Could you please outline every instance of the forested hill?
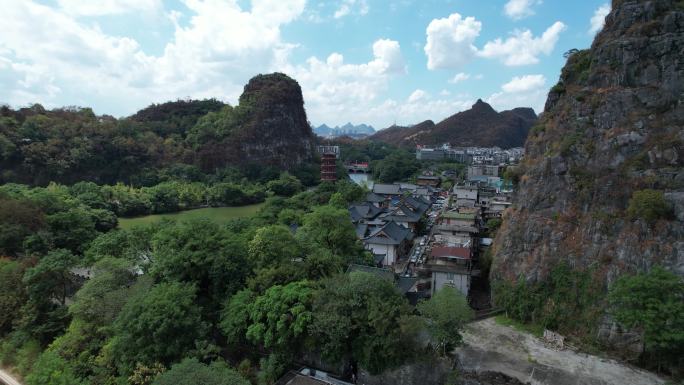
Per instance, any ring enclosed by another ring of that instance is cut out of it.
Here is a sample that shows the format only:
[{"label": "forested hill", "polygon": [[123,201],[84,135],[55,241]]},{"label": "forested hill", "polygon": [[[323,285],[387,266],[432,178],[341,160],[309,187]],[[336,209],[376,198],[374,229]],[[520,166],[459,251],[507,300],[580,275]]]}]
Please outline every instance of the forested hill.
[{"label": "forested hill", "polygon": [[69,107],[47,110],[38,104],[16,110],[3,106],[0,110],[0,183],[16,182],[42,186],[52,181],[70,184],[84,180],[110,184],[121,181],[144,185],[156,184],[160,172],[211,173],[227,167],[257,167],[292,171],[312,160],[314,137],[306,118],[301,90],[297,82],[283,74],[256,75],[246,86],[238,106],[234,107],[213,99],[169,102],[150,106],[129,117],[120,119],[105,115],[97,117],[90,108]]},{"label": "forested hill", "polygon": [[445,143],[461,146],[480,146],[487,147],[498,146],[503,148],[522,147],[525,141],[529,128],[537,121],[537,116],[531,108],[516,108],[512,110],[497,112],[488,104],[478,99],[471,109],[457,113],[436,124],[429,120],[407,127],[393,126],[378,132],[370,137],[370,139],[384,142],[403,147],[415,147],[415,145],[439,145]]}]

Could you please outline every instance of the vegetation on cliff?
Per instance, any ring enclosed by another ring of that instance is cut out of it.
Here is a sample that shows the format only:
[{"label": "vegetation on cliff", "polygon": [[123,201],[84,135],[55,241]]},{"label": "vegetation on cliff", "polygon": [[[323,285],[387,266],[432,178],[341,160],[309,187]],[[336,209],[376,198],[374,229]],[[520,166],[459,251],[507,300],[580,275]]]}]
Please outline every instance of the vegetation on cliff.
[{"label": "vegetation on cliff", "polygon": [[529,129],[536,122],[537,116],[531,108],[520,108],[499,112],[495,111],[490,105],[479,99],[470,110],[462,111],[447,118],[436,124],[430,120],[408,127],[393,126],[377,132],[368,139],[386,142],[398,146],[413,148],[417,145],[439,145],[446,143],[462,146],[476,146],[489,147],[498,146],[503,148],[522,147]]},{"label": "vegetation on cliff", "polygon": [[[150,106],[127,118],[117,119],[106,115],[97,117],[90,108],[72,107],[48,110],[37,104],[30,107],[14,110],[6,106],[0,108],[0,183],[14,182],[35,185],[47,185],[49,181],[70,184],[85,180],[103,184],[127,183],[148,186],[161,182],[169,175],[185,176],[196,180],[204,175],[219,175],[237,168],[248,174],[251,180],[263,178],[287,170],[298,174],[313,161],[313,135],[307,121],[300,88],[298,83],[284,74],[257,75],[246,86],[239,105],[233,107],[212,99],[179,101]],[[309,177],[304,183],[313,184]]]}]

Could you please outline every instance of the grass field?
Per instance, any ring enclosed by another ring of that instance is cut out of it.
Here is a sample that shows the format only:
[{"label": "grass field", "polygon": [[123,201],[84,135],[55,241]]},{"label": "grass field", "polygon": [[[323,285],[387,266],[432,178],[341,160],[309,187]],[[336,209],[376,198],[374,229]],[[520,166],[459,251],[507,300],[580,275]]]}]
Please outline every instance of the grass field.
[{"label": "grass field", "polygon": [[220,223],[224,223],[234,218],[243,217],[249,217],[254,215],[265,203],[235,207],[217,207],[203,208],[164,214],[159,214],[130,218],[119,218],[119,228],[126,229],[139,225],[147,225],[158,221],[164,218],[179,220],[184,220],[196,218],[208,218]]}]

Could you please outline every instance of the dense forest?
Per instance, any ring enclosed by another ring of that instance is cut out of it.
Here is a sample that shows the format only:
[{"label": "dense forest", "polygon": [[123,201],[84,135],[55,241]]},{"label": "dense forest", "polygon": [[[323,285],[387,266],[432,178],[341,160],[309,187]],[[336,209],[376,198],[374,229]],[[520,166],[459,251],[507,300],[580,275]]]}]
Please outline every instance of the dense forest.
[{"label": "dense forest", "polygon": [[304,184],[311,185],[317,182],[317,169],[313,164],[313,134],[307,121],[299,85],[285,74],[256,75],[246,86],[238,105],[231,106],[215,100],[182,100],[150,106],[129,117],[118,119],[106,115],[98,116],[89,108],[70,107],[47,110],[38,104],[16,110],[6,106],[0,107],[0,183],[12,182],[44,186],[51,182],[70,184],[82,181],[90,181],[100,184],[114,184],[120,182],[137,186],[151,186],[176,177],[193,181],[220,180],[239,169],[248,180],[264,182],[278,177],[280,171],[286,170],[298,177]]},{"label": "dense forest", "polygon": [[[94,184],[80,183],[70,187],[53,184],[46,188],[29,188],[16,185],[3,185],[0,199],[2,253],[11,257],[0,260],[0,360],[24,374],[27,384],[223,384],[272,383],[293,363],[314,355],[335,367],[356,364],[374,374],[416,358],[425,349],[445,351],[459,341],[458,329],[471,314],[467,303],[455,290],[446,290],[414,309],[389,281],[367,272],[344,273],[350,263],[367,264],[371,257],[358,242],[345,205],[362,198],[367,190],[345,181],[325,184],[289,197],[270,197],[257,216],[220,226],[208,220],[168,222],[125,230],[116,229],[116,216],[106,209],[89,206],[98,189]],[[416,339],[423,329],[432,337],[428,348]]]}]

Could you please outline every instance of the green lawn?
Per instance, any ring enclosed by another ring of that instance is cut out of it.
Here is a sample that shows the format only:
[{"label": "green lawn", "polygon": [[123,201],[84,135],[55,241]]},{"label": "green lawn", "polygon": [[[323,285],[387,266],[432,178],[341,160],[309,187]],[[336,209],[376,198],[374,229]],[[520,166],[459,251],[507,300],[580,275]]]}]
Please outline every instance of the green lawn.
[{"label": "green lawn", "polygon": [[185,220],[195,218],[208,218],[220,223],[225,223],[234,218],[243,217],[249,217],[254,215],[265,203],[235,207],[217,207],[203,208],[164,214],[159,214],[130,218],[119,218],[119,227],[123,229],[127,229],[137,225],[147,225],[158,221],[164,218],[179,220]]}]

